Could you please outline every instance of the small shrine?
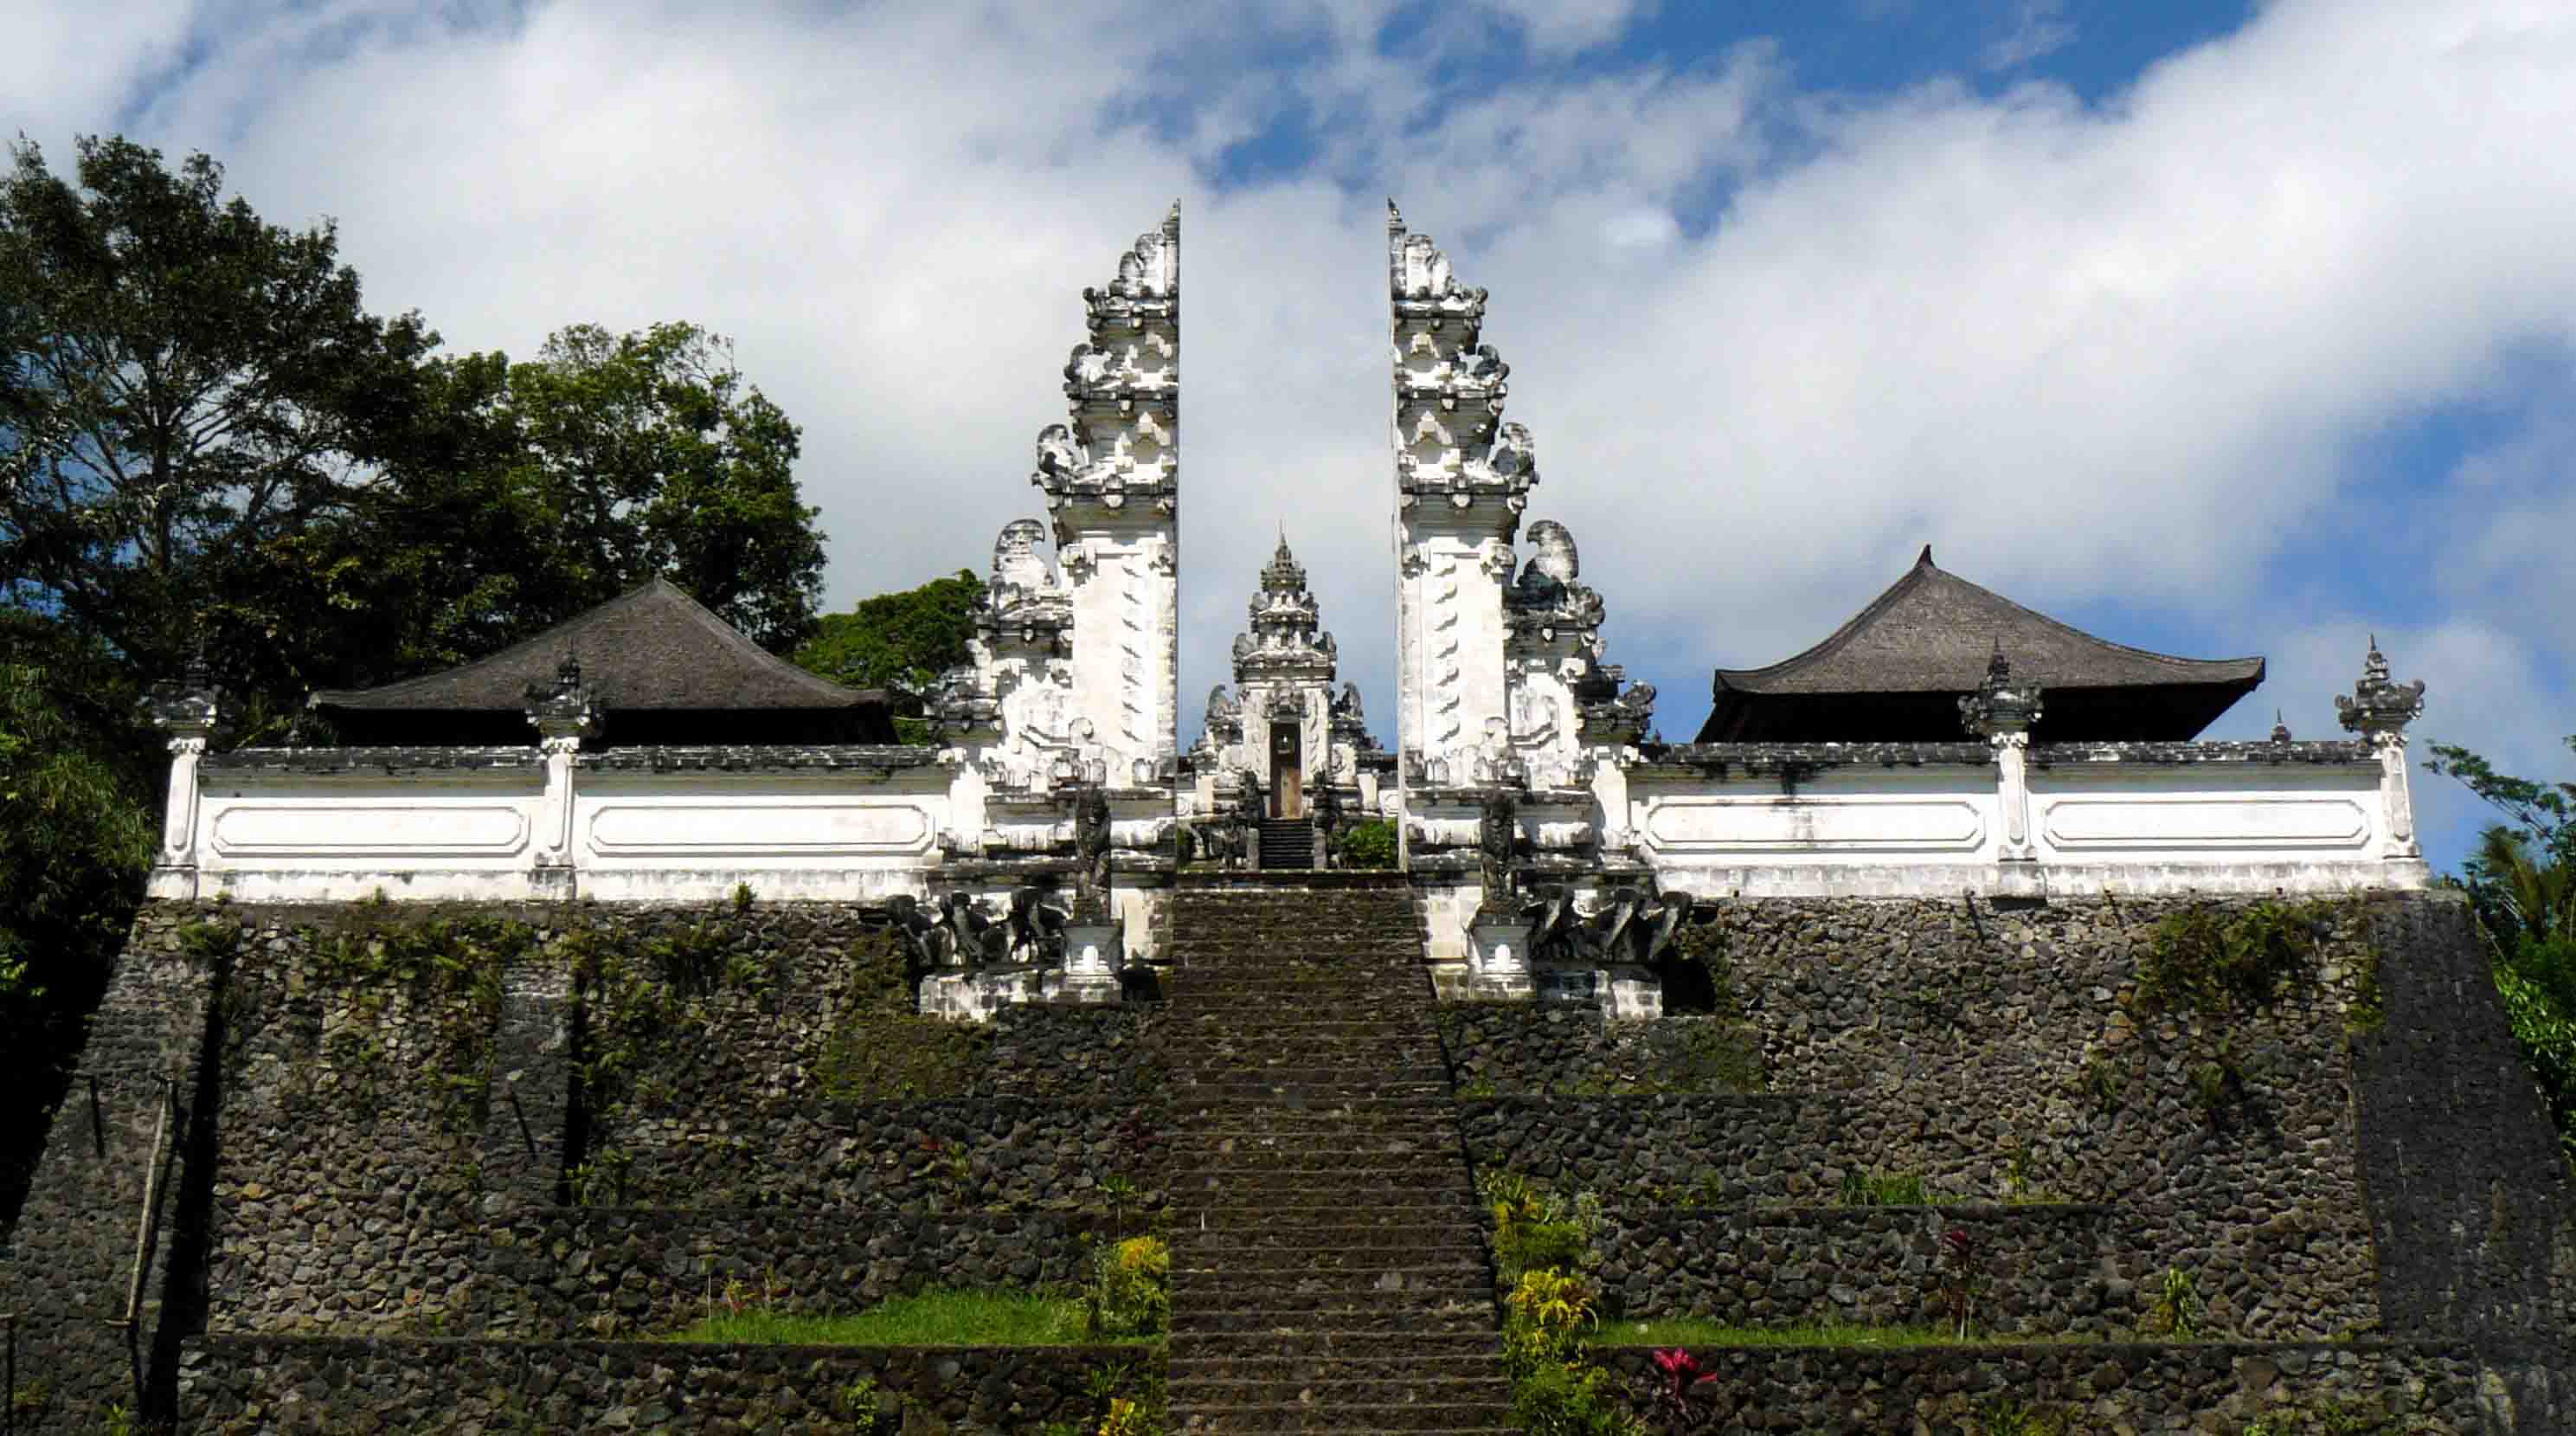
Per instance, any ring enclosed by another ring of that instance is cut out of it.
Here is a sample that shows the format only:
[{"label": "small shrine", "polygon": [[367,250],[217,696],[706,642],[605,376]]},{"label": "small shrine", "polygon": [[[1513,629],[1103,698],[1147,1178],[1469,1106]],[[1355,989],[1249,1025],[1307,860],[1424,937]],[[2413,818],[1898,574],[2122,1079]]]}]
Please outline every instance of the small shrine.
[{"label": "small shrine", "polygon": [[[1234,689],[1220,685],[1208,695],[1203,735],[1191,755],[1197,812],[1275,830],[1281,825],[1330,830],[1342,821],[1378,811],[1378,773],[1392,761],[1369,736],[1356,683],[1334,691],[1338,649],[1333,635],[1320,627],[1319,606],[1283,533],[1248,605],[1249,625],[1233,642]],[[1219,849],[1228,842],[1213,823],[1200,825]]]}]

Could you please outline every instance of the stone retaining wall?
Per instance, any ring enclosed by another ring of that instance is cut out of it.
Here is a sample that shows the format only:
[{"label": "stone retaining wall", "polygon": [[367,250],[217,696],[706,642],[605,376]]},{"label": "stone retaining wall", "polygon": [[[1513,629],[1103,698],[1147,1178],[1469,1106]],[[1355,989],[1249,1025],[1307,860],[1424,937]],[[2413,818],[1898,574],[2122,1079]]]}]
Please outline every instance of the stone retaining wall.
[{"label": "stone retaining wall", "polygon": [[1735,1325],[1779,1325],[1824,1322],[1871,1325],[1937,1325],[1941,1273],[1937,1248],[1945,1232],[1965,1232],[1979,1280],[1972,1318],[1980,1331],[2029,1334],[2134,1331],[2142,1314],[2131,1309],[2134,1282],[2119,1280],[2112,1212],[2093,1206],[1848,1208],[1715,1211],[1611,1209],[1594,1247],[1601,1263],[1591,1274],[1600,1285],[1605,1316],[1699,1316]]},{"label": "stone retaining wall", "polygon": [[[928,1287],[1028,1289],[1085,1280],[1094,1244],[1119,1230],[1111,1217],[1071,1213],[939,1216],[916,1211],[866,1217],[792,1209],[718,1211],[527,1207],[493,1218],[417,1223],[397,1233],[401,1246],[364,1268],[343,1268],[331,1248],[306,1249],[329,1266],[325,1280],[299,1280],[289,1243],[251,1248],[270,1253],[281,1269],[256,1272],[232,1257],[217,1268],[207,1329],[215,1334],[376,1334],[539,1338],[636,1336],[680,1331],[699,1321],[735,1282],[766,1308],[803,1315],[840,1315]],[[359,1238],[350,1247],[385,1246]]]},{"label": "stone retaining wall", "polygon": [[[1882,1436],[1888,1432],[1976,1433],[2025,1429],[2205,1436],[2251,1430],[2349,1432],[2356,1436],[2473,1435],[2487,1431],[2478,1363],[2464,1345],[2373,1342],[2279,1345],[2217,1344],[2145,1345],[2075,1343],[1908,1350],[1829,1348],[1695,1348],[1702,1369],[1719,1375],[1701,1404],[1715,1436],[1794,1431],[1816,1436]],[[1649,1347],[1598,1349],[1596,1360],[1617,1376],[1613,1388],[1643,1413],[1658,1381]],[[2017,1419],[2063,1418],[2063,1428],[2015,1424]]]},{"label": "stone retaining wall", "polygon": [[[1443,1014],[1453,1070],[1511,1097],[1467,1104],[1461,1125],[1478,1163],[1546,1177],[1561,1194],[1588,1189],[1623,1220],[1679,1203],[1727,1209],[1838,1202],[1850,1176],[1917,1178],[1941,1203],[2023,1201],[2117,1207],[2100,1225],[2101,1260],[2087,1287],[2038,1305],[2116,1331],[2135,1320],[2136,1290],[2174,1266],[2194,1277],[2216,1330],[2269,1339],[2322,1338],[2375,1327],[2374,1253],[2356,1158],[2352,1031],[2362,1025],[2379,958],[2373,906],[2353,900],[2298,909],[2314,947],[2308,979],[2265,1008],[2213,1018],[2151,1006],[2140,994],[2140,972],[2166,918],[2204,905],[2181,901],[2069,900],[2050,903],[1782,900],[1702,903],[1677,945],[1710,968],[1727,1010],[1717,1017],[1620,1024],[1574,1008],[1459,1006]],[[1749,1044],[1771,1097],[1673,1096],[1729,1040]],[[1714,1300],[1711,1287],[1680,1264],[1647,1262],[1620,1282],[1631,1309]],[[1812,1258],[1784,1247],[1748,1279],[1761,1292]],[[1838,1250],[1837,1219],[1813,1218],[1805,1230],[1829,1252]],[[1775,1237],[1789,1240],[1775,1219],[1755,1213],[1723,1218]],[[1856,1293],[1897,1278],[1865,1270],[1842,1285]],[[2251,908],[2234,900],[2204,906],[2226,918]]]},{"label": "stone retaining wall", "polygon": [[730,1347],[600,1342],[367,1341],[236,1336],[192,1343],[183,1358],[179,1406],[183,1429],[213,1436],[377,1430],[429,1433],[604,1431],[839,1433],[864,1412],[908,1403],[952,1433],[1029,1433],[1059,1418],[1095,1428],[1104,1404],[1085,1389],[1095,1373],[1123,1366],[1129,1387],[1159,1366],[1159,1355],[1133,1347],[973,1348]]},{"label": "stone retaining wall", "polygon": [[1767,1202],[1819,1203],[1834,1200],[1840,1183],[1837,1104],[1814,1095],[1687,1096],[1659,1095],[1632,1097],[1518,1097],[1460,1103],[1460,1128],[1470,1159],[1480,1169],[1509,1170],[1540,1179],[1562,1192],[1591,1191],[1607,1205],[1656,1208],[1682,1204],[1712,1206]]}]

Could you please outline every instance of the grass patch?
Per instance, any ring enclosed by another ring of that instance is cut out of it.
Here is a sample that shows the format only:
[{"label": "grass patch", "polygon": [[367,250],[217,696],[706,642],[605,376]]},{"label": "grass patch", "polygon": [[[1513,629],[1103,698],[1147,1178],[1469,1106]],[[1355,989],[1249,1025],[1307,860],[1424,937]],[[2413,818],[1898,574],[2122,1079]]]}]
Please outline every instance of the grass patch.
[{"label": "grass patch", "polygon": [[1642,1321],[1603,1322],[1592,1338],[1597,1344],[1626,1346],[1731,1347],[1825,1347],[1881,1349],[1975,1345],[2015,1345],[2092,1342],[2100,1338],[2091,1335],[1973,1333],[1963,1341],[1949,1330],[1934,1326],[1878,1326],[1832,1323],[1756,1326],[1731,1325],[1703,1318],[1676,1317]]},{"label": "grass patch", "polygon": [[932,1290],[889,1300],[869,1310],[853,1314],[812,1316],[757,1309],[720,1311],[682,1331],[660,1338],[666,1341],[739,1344],[883,1346],[1010,1346],[1152,1344],[1159,1336],[1086,1337],[1083,1302],[1077,1297],[1055,1297],[1006,1292]]}]

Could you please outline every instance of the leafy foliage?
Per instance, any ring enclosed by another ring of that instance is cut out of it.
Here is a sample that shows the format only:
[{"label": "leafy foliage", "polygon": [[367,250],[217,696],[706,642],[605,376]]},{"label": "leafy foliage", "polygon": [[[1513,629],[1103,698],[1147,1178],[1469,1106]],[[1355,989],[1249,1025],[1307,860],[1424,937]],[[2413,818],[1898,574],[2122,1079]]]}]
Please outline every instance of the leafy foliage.
[{"label": "leafy foliage", "polygon": [[93,1005],[138,899],[158,828],[139,799],[149,789],[119,766],[123,754],[84,725],[78,706],[82,666],[41,667],[0,657],[0,1042],[8,1053],[4,1073],[17,1097],[0,1120],[0,1224],[12,1217],[76,1050],[82,1015]]},{"label": "leafy foliage", "polygon": [[0,195],[0,565],[8,601],[54,616],[102,641],[139,673],[171,673],[208,626],[227,639],[260,693],[281,693],[313,678],[303,650],[317,614],[300,607],[316,584],[276,581],[283,571],[309,569],[313,535],[343,520],[409,423],[421,390],[416,378],[437,338],[413,315],[383,321],[364,312],[356,273],[340,263],[329,223],[297,232],[263,222],[242,199],[223,200],[221,167],[201,153],[168,170],[158,152],[122,139],[82,139],[73,179],[55,176],[34,144],[20,140]]},{"label": "leafy foliage", "polygon": [[2466,863],[2461,885],[2467,890],[2489,946],[2491,971],[2515,1037],[2558,1132],[2562,1151],[2576,1163],[2576,784],[2539,782],[2496,773],[2483,758],[2457,748],[2435,745],[2429,769],[2457,778],[2513,821],[2488,828]]},{"label": "leafy foliage", "polygon": [[[2576,858],[2576,783],[2533,780],[2497,773],[2486,759],[2470,751],[2451,745],[2431,744],[2426,770],[2456,779],[2507,817],[2509,833],[2540,848],[2547,859],[2563,863]],[[2576,734],[2565,739],[2571,750],[2576,750]]]},{"label": "leafy foliage", "polygon": [[968,661],[974,611],[983,594],[983,584],[972,572],[964,570],[915,588],[861,599],[849,613],[824,615],[812,635],[792,653],[794,663],[843,685],[886,690],[900,729],[915,726],[907,740],[928,736],[920,725],[928,695],[943,671]]},{"label": "leafy foliage", "polygon": [[1396,826],[1387,819],[1372,818],[1353,824],[1341,834],[1338,843],[1338,859],[1341,866],[1351,869],[1378,870],[1395,868],[1398,859]]},{"label": "leafy foliage", "polygon": [[2200,904],[2172,914],[2159,923],[2140,963],[2139,995],[2148,1007],[2183,1010],[2213,1021],[2269,1009],[2290,989],[2311,979],[2320,929],[2331,915],[2323,903],[2283,904],[2265,900],[2230,913]]},{"label": "leafy foliage", "polygon": [[468,496],[496,517],[519,520],[496,553],[493,533],[476,534],[474,574],[508,579],[492,588],[509,596],[492,610],[515,633],[568,617],[661,574],[766,648],[785,650],[810,631],[820,590],[822,543],[791,471],[801,449],[800,430],[738,370],[729,342],[692,324],[667,322],[621,336],[586,323],[556,331],[533,360],[509,365],[499,354],[452,361],[449,374],[471,411],[449,416],[493,462]]},{"label": "leafy foliage", "polygon": [[1166,1243],[1154,1236],[1137,1236],[1103,1247],[1095,1253],[1096,1289],[1086,1305],[1086,1334],[1092,1337],[1153,1336],[1168,1330],[1171,1306],[1169,1289],[1170,1253]]},{"label": "leafy foliage", "polygon": [[1643,1436],[1643,1424],[1620,1410],[1605,1392],[1607,1374],[1586,1360],[1585,1333],[1596,1323],[1593,1308],[1597,1294],[1586,1280],[1561,1270],[1541,1268],[1522,1272],[1507,1298],[1504,1343],[1505,1366],[1514,1384],[1514,1420],[1522,1430],[1544,1436]]}]

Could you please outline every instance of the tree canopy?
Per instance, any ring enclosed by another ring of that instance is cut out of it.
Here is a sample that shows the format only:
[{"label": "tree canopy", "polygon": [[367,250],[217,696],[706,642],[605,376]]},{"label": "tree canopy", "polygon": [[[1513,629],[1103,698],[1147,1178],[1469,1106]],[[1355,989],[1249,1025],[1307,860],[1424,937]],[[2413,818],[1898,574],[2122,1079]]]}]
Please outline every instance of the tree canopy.
[{"label": "tree canopy", "polygon": [[968,660],[974,612],[985,590],[982,581],[969,570],[910,589],[861,599],[849,613],[825,615],[812,636],[793,653],[793,661],[810,671],[853,687],[886,689],[899,730],[914,742],[927,737],[923,718],[927,696],[943,672]]},{"label": "tree canopy", "polygon": [[119,138],[79,142],[76,181],[53,175],[36,145],[20,140],[0,193],[0,578],[10,602],[59,617],[143,671],[170,671],[212,624],[267,651],[304,616],[283,611],[268,575],[313,528],[339,520],[418,394],[417,376],[437,338],[412,314],[385,321],[363,310],[357,274],[338,261],[336,231],[326,222],[297,232],[262,221],[241,198],[223,199],[220,166],[199,154],[170,171],[157,152]]},{"label": "tree canopy", "polygon": [[2495,981],[2517,1040],[2559,1130],[2562,1147],[2576,1160],[2576,784],[2531,780],[2497,772],[2481,755],[2458,747],[2433,744],[2427,766],[2433,772],[2457,779],[2510,820],[2489,827],[2465,864],[2460,884],[2467,890],[2488,943]]},{"label": "tree canopy", "polygon": [[[4,1074],[39,1097],[16,1108],[39,1128],[71,1041],[139,898],[169,766],[161,741],[134,709],[141,691],[201,651],[226,694],[219,745],[325,738],[304,714],[310,690],[369,686],[492,653],[660,574],[776,652],[810,633],[819,599],[823,539],[798,491],[799,428],[743,375],[726,340],[683,322],[621,335],[584,323],[557,330],[532,357],[443,352],[421,316],[372,314],[328,220],[298,230],[264,221],[202,153],[177,163],[126,139],[89,137],[67,177],[21,139],[0,182],[0,1037],[10,1041]],[[0,1221],[8,1211],[13,1133],[0,1123]]]},{"label": "tree canopy", "polygon": [[419,315],[371,316],[328,222],[289,231],[223,194],[221,166],[200,153],[169,169],[158,152],[121,139],[82,139],[74,179],[54,175],[36,145],[20,141],[0,194],[0,601],[99,642],[137,680],[170,673],[200,644],[230,693],[229,740],[276,738],[313,688],[366,686],[485,654],[662,574],[765,645],[783,653],[810,631],[819,597],[823,542],[794,479],[800,430],[742,374],[725,340],[682,322],[618,336],[591,324],[559,329],[530,360],[490,352],[445,356]]}]

